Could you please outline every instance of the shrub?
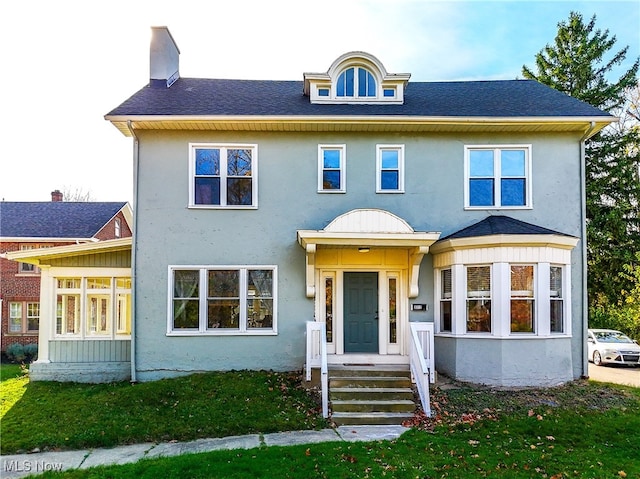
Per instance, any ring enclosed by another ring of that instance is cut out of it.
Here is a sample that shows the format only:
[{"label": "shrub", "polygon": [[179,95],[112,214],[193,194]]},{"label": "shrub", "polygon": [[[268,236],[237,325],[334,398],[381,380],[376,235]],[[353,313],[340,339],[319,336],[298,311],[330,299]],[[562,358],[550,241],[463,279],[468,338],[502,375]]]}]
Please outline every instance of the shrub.
[{"label": "shrub", "polygon": [[30,344],[24,345],[17,343],[15,343],[8,346],[5,353],[7,357],[11,362],[18,363],[29,363],[37,359],[38,352],[38,348],[37,344]]},{"label": "shrub", "polygon": [[15,343],[8,346],[6,350],[6,354],[9,359],[13,362],[18,363],[22,363],[26,357],[23,344]]},{"label": "shrub", "polygon": [[26,358],[26,362],[30,363],[36,360],[37,360],[38,354],[38,345],[36,344],[28,344],[24,346],[24,354]]}]

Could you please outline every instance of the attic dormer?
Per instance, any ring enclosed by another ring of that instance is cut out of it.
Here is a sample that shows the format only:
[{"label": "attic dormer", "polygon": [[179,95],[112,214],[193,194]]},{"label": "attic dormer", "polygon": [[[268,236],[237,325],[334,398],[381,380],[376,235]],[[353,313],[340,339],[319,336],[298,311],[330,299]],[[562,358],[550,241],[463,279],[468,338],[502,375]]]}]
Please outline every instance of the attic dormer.
[{"label": "attic dormer", "polygon": [[304,94],[310,97],[311,103],[343,104],[402,104],[404,100],[404,90],[410,77],[409,73],[397,74],[391,74],[387,72],[383,65],[376,57],[365,52],[354,51],[344,54],[334,61],[326,73],[304,73]]}]

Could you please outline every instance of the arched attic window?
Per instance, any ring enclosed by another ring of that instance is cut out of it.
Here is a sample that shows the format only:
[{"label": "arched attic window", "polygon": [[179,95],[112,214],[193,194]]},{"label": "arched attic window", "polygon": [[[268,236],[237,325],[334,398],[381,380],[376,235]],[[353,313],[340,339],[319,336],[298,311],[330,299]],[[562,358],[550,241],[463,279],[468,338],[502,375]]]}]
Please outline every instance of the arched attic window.
[{"label": "arched attic window", "polygon": [[339,75],[336,84],[336,97],[376,97],[377,91],[376,81],[374,75],[366,69],[362,67],[349,67]]}]

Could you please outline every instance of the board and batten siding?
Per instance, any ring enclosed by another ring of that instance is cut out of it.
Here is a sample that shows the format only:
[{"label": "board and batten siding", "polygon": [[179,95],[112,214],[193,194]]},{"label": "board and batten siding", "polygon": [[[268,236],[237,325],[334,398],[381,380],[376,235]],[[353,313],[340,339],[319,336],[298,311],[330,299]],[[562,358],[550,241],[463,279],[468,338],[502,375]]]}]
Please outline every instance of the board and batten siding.
[{"label": "board and batten siding", "polygon": [[50,260],[51,267],[90,267],[127,268],[131,267],[131,250],[124,250],[112,252],[82,255],[53,259]]},{"label": "board and batten siding", "polygon": [[107,362],[129,362],[131,358],[131,344],[130,340],[57,340],[53,341],[49,341],[49,358],[51,362],[75,363],[90,362],[94,363]]}]

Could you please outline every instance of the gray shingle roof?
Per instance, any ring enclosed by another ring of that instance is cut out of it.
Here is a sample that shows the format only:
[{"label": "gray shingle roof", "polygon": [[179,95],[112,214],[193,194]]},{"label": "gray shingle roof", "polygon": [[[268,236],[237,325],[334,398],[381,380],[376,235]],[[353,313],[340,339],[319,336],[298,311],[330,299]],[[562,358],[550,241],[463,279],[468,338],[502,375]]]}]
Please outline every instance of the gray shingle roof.
[{"label": "gray shingle roof", "polygon": [[571,236],[566,234],[542,227],[521,221],[507,216],[497,215],[490,216],[478,222],[442,238],[438,241],[453,239],[476,237],[502,234],[511,235],[552,235]]},{"label": "gray shingle roof", "polygon": [[352,105],[312,104],[303,93],[303,81],[271,81],[181,78],[168,89],[145,87],[107,114],[107,116],[170,115],[230,115],[305,116],[334,116],[341,115],[368,116],[372,115],[446,117],[594,117],[611,118],[609,114],[558,91],[532,80],[481,81],[459,82],[410,82],[405,93],[405,103],[401,105],[376,104],[372,105]]},{"label": "gray shingle roof", "polygon": [[112,218],[125,206],[127,202],[0,202],[0,237],[9,238],[91,238]]}]

